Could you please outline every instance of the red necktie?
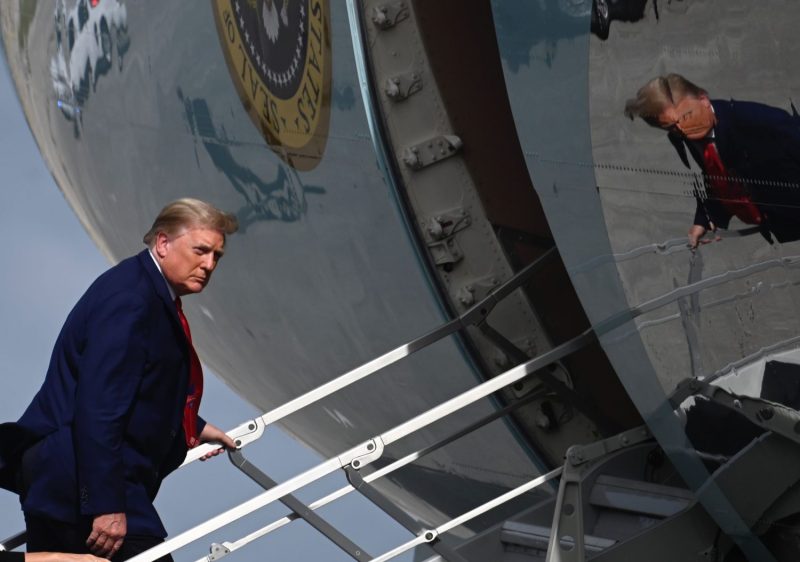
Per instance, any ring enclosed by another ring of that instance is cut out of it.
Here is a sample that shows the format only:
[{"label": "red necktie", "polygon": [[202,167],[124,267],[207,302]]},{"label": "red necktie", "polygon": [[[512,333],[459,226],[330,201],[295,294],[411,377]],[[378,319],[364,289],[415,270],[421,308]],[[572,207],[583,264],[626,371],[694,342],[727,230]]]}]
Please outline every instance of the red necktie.
[{"label": "red necktie", "polygon": [[712,195],[717,198],[726,210],[747,224],[761,224],[763,218],[761,213],[750,197],[739,179],[729,175],[722,161],[714,142],[709,142],[706,146],[704,152],[704,166],[711,190]]},{"label": "red necktie", "polygon": [[188,342],[190,354],[190,371],[189,383],[184,410],[183,423],[187,446],[191,449],[200,443],[197,427],[199,408],[202,397],[203,387],[203,376],[201,364],[192,343],[192,338],[188,322],[183,312],[182,307],[181,299],[177,296],[175,300],[178,315]]}]

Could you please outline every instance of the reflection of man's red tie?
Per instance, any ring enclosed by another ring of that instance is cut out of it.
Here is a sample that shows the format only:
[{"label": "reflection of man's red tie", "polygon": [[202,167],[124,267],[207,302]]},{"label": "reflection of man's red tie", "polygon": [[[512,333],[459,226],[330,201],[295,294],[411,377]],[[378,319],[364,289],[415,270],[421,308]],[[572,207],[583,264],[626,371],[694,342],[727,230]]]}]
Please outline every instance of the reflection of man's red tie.
[{"label": "reflection of man's red tie", "polygon": [[203,376],[201,364],[192,343],[192,338],[188,322],[183,312],[181,300],[178,296],[175,300],[177,312],[187,339],[190,353],[190,371],[189,384],[184,411],[183,424],[187,446],[193,448],[199,444],[199,436],[197,430],[197,424],[200,402],[202,397],[203,387]]},{"label": "reflection of man's red tie", "polygon": [[711,190],[712,195],[717,198],[726,210],[748,224],[761,224],[763,218],[760,211],[747,193],[740,180],[729,175],[722,161],[714,142],[708,142],[704,151],[704,166]]}]

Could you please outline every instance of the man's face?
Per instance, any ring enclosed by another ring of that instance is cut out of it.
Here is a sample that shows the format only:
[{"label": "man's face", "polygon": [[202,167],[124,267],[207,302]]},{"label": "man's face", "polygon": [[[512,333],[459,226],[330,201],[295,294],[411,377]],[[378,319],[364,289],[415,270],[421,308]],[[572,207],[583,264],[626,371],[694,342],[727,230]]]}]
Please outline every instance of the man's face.
[{"label": "man's face", "polygon": [[176,235],[171,237],[164,233],[158,233],[154,250],[165,278],[175,291],[178,296],[201,292],[209,282],[212,273],[224,253],[224,235],[217,230],[201,228],[191,228],[180,232]]},{"label": "man's face", "polygon": [[675,104],[665,107],[658,117],[658,126],[665,130],[679,135],[690,140],[699,140],[708,136],[716,121],[710,101],[707,97],[703,96],[699,98],[687,97]]}]

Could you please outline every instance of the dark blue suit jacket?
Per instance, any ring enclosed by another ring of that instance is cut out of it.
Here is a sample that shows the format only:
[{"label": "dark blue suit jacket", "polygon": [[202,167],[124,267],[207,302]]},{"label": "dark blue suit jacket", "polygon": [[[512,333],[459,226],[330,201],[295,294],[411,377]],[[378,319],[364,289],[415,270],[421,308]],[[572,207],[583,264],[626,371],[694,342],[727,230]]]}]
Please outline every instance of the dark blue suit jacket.
[{"label": "dark blue suit jacket", "polygon": [[[752,199],[766,216],[762,231],[769,241],[773,236],[782,242],[800,239],[800,118],[781,109],[759,103],[730,100],[712,100],[717,123],[714,129],[715,142],[721,158],[729,174],[742,179]],[[695,223],[708,228],[711,220],[719,227],[727,228],[732,215],[719,202],[708,194],[699,194]],[[676,139],[671,137],[684,163],[688,167],[687,148],[702,169],[703,165],[702,153],[696,143]]]},{"label": "dark blue suit jacket", "polygon": [[[17,435],[39,439],[24,458],[22,474],[27,475],[21,499],[24,512],[78,524],[96,514],[126,512],[129,533],[163,537],[166,533],[152,503],[163,478],[180,464],[187,453],[181,420],[188,386],[189,352],[187,342],[165,282],[146,249],[105,272],[95,281],[71,311],[56,342],[45,382],[15,427]],[[1,451],[15,451],[15,443],[0,443]]]}]

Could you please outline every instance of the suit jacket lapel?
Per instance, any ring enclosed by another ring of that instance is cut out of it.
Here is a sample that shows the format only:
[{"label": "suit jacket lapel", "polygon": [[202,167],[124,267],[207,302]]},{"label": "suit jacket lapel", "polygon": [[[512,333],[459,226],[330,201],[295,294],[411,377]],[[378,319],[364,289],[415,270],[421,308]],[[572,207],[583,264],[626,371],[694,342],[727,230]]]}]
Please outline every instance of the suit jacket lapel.
[{"label": "suit jacket lapel", "polygon": [[669,133],[668,135],[668,139],[675,149],[685,167],[691,170],[691,167],[688,159],[686,142],[680,136]]},{"label": "suit jacket lapel", "polygon": [[137,257],[141,265],[147,273],[153,287],[157,295],[163,302],[174,327],[180,335],[178,339],[181,343],[188,352],[188,343],[185,337],[182,325],[178,316],[176,306],[170,295],[166,282],[153,260],[148,249],[138,253]]}]

